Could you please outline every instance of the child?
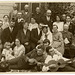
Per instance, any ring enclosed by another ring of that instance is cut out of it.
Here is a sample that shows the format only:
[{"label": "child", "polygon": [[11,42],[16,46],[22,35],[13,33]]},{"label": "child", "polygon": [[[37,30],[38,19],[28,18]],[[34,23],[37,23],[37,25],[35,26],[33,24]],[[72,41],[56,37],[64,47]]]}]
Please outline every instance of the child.
[{"label": "child", "polygon": [[[5,47],[2,52],[2,55],[5,56],[5,60],[9,60],[15,58],[12,54],[13,52],[11,47],[11,43],[9,42],[5,42],[4,47]],[[3,59],[3,58],[2,57],[2,59]]]}]

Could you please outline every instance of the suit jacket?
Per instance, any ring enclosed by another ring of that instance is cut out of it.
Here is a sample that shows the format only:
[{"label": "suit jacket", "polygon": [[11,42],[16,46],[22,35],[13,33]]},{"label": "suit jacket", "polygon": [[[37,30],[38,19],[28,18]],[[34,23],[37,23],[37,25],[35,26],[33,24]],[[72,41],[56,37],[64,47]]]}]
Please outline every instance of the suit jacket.
[{"label": "suit jacket", "polygon": [[40,40],[42,34],[42,30],[38,36],[38,32],[37,27],[35,30],[34,28],[31,32],[31,42],[37,44],[38,40]]},{"label": "suit jacket", "polygon": [[2,36],[3,29],[1,27],[0,32],[0,40],[1,38],[1,34]]},{"label": "suit jacket", "polygon": [[23,15],[22,15],[25,20],[25,21],[30,22],[31,14],[28,10],[28,13],[26,15],[24,9],[22,12]]},{"label": "suit jacket", "polygon": [[17,35],[17,39],[18,37],[22,44],[26,44],[24,43],[28,42],[30,43],[30,31],[28,30],[27,29],[26,34],[25,36],[24,32],[22,28],[21,31],[20,29]]},{"label": "suit jacket", "polygon": [[67,38],[69,42],[69,44],[73,44],[72,43],[74,40],[73,34],[72,33],[68,31],[69,32],[63,32],[65,31],[62,32],[63,38],[63,39]]},{"label": "suit jacket", "polygon": [[39,62],[44,62],[46,58],[46,54],[42,54],[40,57],[37,53],[37,50],[35,49],[26,54],[27,57],[29,58],[33,58],[37,60]]},{"label": "suit jacket", "polygon": [[34,13],[33,16],[35,19],[37,24],[38,23],[39,24],[41,22],[41,18],[42,14],[40,13],[36,14],[38,13]]},{"label": "suit jacket", "polygon": [[12,43],[13,41],[14,43],[17,33],[16,28],[14,26],[12,33],[9,28],[9,27],[5,29],[4,29],[2,33],[2,37],[1,35],[2,42],[3,44],[8,41]]},{"label": "suit jacket", "polygon": [[15,22],[15,26],[16,24],[17,31],[22,29],[23,27],[23,22],[22,21],[18,23],[18,17],[16,21]]},{"label": "suit jacket", "polygon": [[74,36],[75,32],[75,25],[72,23],[71,22],[69,26],[69,30]]},{"label": "suit jacket", "polygon": [[47,24],[49,26],[51,33],[52,31],[53,25],[52,24],[53,22],[51,17],[49,22],[48,20],[47,22],[47,20],[46,16],[45,16],[41,18],[41,23]]}]

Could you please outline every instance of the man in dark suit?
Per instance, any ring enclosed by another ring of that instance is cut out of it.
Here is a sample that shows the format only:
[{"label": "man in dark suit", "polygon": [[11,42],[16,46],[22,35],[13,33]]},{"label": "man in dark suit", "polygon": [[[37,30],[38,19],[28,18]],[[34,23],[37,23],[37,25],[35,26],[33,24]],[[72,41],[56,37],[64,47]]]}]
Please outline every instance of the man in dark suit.
[{"label": "man in dark suit", "polygon": [[42,13],[41,15],[40,8],[38,7],[36,7],[36,12],[32,14],[34,15],[31,16],[35,17],[36,23],[38,23],[38,25],[41,21],[41,19]]},{"label": "man in dark suit", "polygon": [[42,33],[42,28],[41,24],[38,24],[38,28],[32,30],[31,33],[31,48],[34,49],[35,48],[37,44],[41,43],[41,40],[40,40]]},{"label": "man in dark suit", "polygon": [[3,29],[2,28],[3,22],[4,21],[0,20],[0,39],[1,41],[1,37]]},{"label": "man in dark suit", "polygon": [[31,14],[29,11],[29,5],[26,4],[24,7],[24,10],[22,10],[22,15],[25,21],[30,22]]},{"label": "man in dark suit", "polygon": [[30,50],[30,30],[29,32],[28,27],[29,23],[28,22],[24,22],[23,25],[23,29],[22,29],[18,32],[17,37],[25,47],[26,51],[25,53],[28,53]]},{"label": "man in dark suit", "polygon": [[1,36],[2,40],[2,42],[3,44],[8,41],[12,44],[14,43],[17,33],[17,31],[15,25],[15,21],[13,20],[10,21],[10,26],[8,28],[4,29]]},{"label": "man in dark suit", "polygon": [[69,29],[68,29],[74,36],[75,34],[75,25],[71,22],[71,18],[68,14],[66,17],[66,23],[65,24],[69,26]]},{"label": "man in dark suit", "polygon": [[22,29],[23,28],[23,24],[24,20],[22,16],[22,12],[18,12],[17,14],[17,18],[15,22],[15,23],[17,30],[18,31]]},{"label": "man in dark suit", "polygon": [[47,10],[46,13],[46,14],[43,18],[42,16],[41,22],[44,23],[44,24],[49,26],[51,32],[52,32],[52,28],[53,28],[52,24],[53,22],[51,16],[51,10]]},{"label": "man in dark suit", "polygon": [[74,37],[72,33],[67,30],[69,29],[68,25],[64,25],[64,31],[62,32],[64,43],[65,50],[64,55],[64,57],[68,58],[72,58],[75,57],[75,50],[74,41]]}]

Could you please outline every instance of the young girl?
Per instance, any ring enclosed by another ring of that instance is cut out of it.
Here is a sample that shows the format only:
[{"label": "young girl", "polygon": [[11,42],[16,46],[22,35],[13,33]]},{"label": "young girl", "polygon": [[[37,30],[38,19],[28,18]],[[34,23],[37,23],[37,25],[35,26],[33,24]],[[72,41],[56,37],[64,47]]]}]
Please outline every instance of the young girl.
[{"label": "young girl", "polygon": [[17,57],[21,56],[21,55],[25,54],[25,47],[21,44],[19,39],[16,39],[15,41],[15,45],[16,45],[14,49],[14,56]]},{"label": "young girl", "polygon": [[[2,50],[2,54],[5,58],[5,60],[9,60],[15,58],[12,54],[13,53],[10,42],[5,42],[3,52]],[[2,57],[2,59],[3,59],[3,58]]]}]

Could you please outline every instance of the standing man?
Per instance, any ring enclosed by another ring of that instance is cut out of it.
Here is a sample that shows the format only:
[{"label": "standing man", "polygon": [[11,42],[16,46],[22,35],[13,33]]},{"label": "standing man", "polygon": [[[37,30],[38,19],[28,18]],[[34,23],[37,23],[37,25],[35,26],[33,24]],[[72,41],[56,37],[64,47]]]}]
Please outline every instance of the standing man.
[{"label": "standing man", "polygon": [[42,15],[39,7],[36,7],[36,11],[37,12],[33,13],[34,18],[35,16],[36,23],[38,23],[38,25],[41,21],[41,17]]},{"label": "standing man", "polygon": [[12,19],[16,20],[18,11],[17,8],[17,4],[15,4],[13,5],[13,9],[14,10],[10,11],[9,15],[10,21]]},{"label": "standing man", "polygon": [[52,32],[52,28],[53,28],[52,24],[53,22],[51,16],[52,13],[51,10],[47,10],[46,13],[46,14],[43,18],[42,16],[41,22],[44,23],[44,24],[49,26],[51,32]]},{"label": "standing man", "polygon": [[22,17],[22,12],[18,12],[17,14],[17,18],[15,24],[17,28],[17,32],[18,31],[23,28],[23,24],[24,20]]},{"label": "standing man", "polygon": [[23,12],[22,10],[22,15],[25,21],[30,22],[31,15],[29,11],[29,5],[25,5],[24,8]]}]

